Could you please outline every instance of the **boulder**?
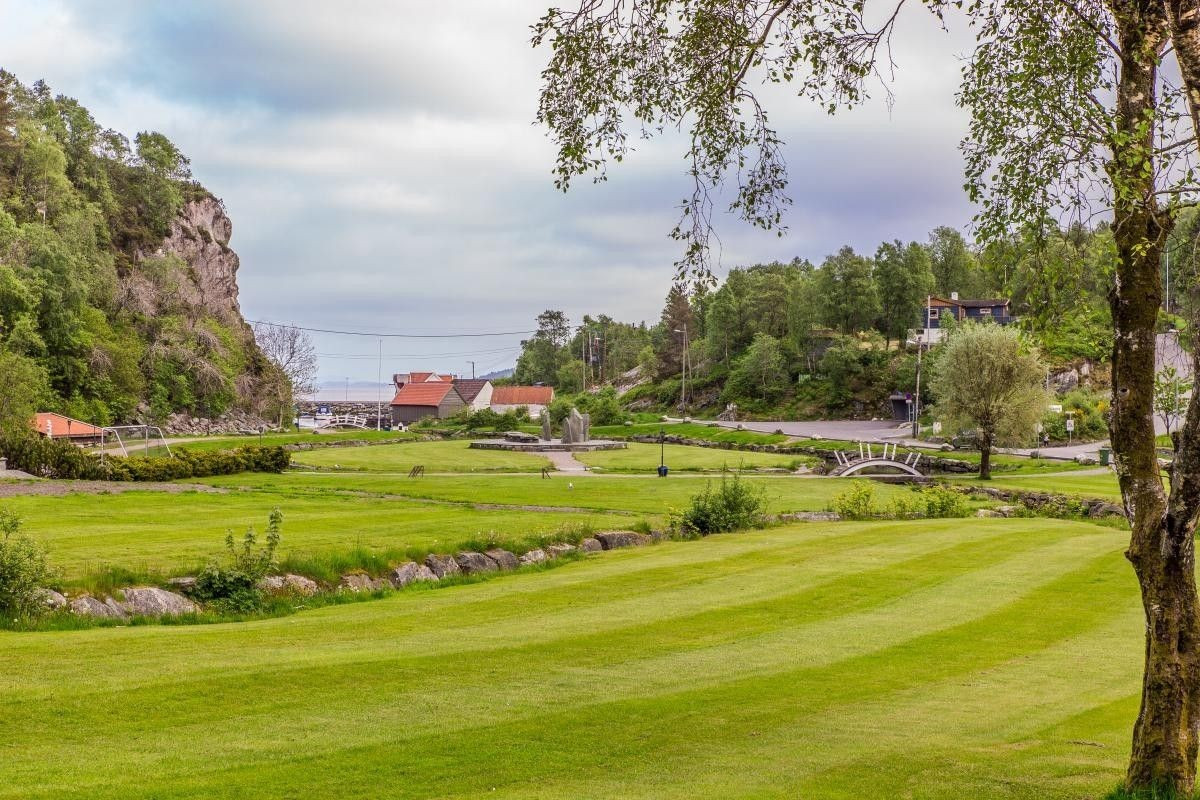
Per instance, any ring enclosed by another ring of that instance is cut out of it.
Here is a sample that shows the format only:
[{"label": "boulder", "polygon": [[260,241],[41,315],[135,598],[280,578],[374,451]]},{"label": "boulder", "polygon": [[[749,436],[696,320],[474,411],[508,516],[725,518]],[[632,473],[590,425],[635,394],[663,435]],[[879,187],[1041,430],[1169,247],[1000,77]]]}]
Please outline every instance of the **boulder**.
[{"label": "boulder", "polygon": [[85,595],[76,598],[70,602],[70,608],[73,613],[83,616],[89,616],[103,618],[125,618],[127,614],[109,598],[107,603],[91,596]]},{"label": "boulder", "polygon": [[595,534],[595,538],[599,541],[605,550],[610,550],[619,548],[646,545],[652,541],[649,536],[632,531],[609,531]]},{"label": "boulder", "polygon": [[493,561],[502,570],[516,569],[520,563],[514,553],[500,548],[487,549],[484,554]]},{"label": "boulder", "polygon": [[565,543],[554,543],[545,548],[548,557],[555,558],[574,552],[577,548],[573,545]]},{"label": "boulder", "polygon": [[197,612],[197,605],[182,595],[156,587],[124,588],[123,593],[125,601],[123,606],[130,614],[142,616],[171,616]]},{"label": "boulder", "polygon": [[181,592],[187,593],[194,589],[197,580],[195,576],[171,577],[166,583]]},{"label": "boulder", "polygon": [[493,571],[497,571],[499,568],[496,562],[481,553],[471,551],[459,552],[454,558],[462,572],[469,574],[475,574]]},{"label": "boulder", "polygon": [[40,593],[42,602],[46,608],[53,610],[57,610],[66,606],[68,602],[66,597],[59,592],[49,589],[42,589]]},{"label": "boulder", "polygon": [[996,510],[988,509],[979,509],[975,512],[974,516],[978,518],[1003,518],[1005,515]]},{"label": "boulder", "polygon": [[419,581],[435,581],[439,579],[428,566],[414,562],[407,562],[392,570],[389,577],[392,585],[397,589]]},{"label": "boulder", "polygon": [[314,595],[320,590],[316,582],[304,576],[292,574],[280,575],[264,577],[258,584],[259,588],[274,594],[291,594],[306,597]]},{"label": "boulder", "polygon": [[548,557],[544,550],[539,548],[527,552],[519,557],[520,564],[533,564],[542,563],[546,561]]},{"label": "boulder", "polygon": [[778,520],[782,522],[833,522],[841,520],[841,515],[835,512],[827,511],[809,511],[805,512],[791,512],[778,515]]},{"label": "boulder", "polygon": [[426,558],[424,563],[438,579],[442,579],[448,576],[462,572],[454,557],[446,555],[430,554]]},{"label": "boulder", "polygon": [[1000,505],[994,509],[1000,517],[1012,517],[1019,516],[1021,507],[1014,505]]},{"label": "boulder", "polygon": [[342,576],[339,587],[353,592],[372,591],[375,589],[375,581],[368,575],[360,573],[353,573]]},{"label": "boulder", "polygon": [[599,552],[605,549],[599,540],[595,538],[590,537],[580,540],[579,549],[585,552]]}]

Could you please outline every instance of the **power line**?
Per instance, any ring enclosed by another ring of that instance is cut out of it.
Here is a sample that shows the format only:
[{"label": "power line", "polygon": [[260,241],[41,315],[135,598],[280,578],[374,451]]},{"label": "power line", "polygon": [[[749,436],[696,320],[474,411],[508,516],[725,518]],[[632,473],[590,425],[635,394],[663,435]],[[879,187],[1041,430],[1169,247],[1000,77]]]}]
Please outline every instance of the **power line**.
[{"label": "power line", "polygon": [[429,339],[466,338],[524,335],[537,333],[533,330],[521,331],[442,334],[414,334],[382,333],[315,328],[297,325],[247,319],[249,323],[266,325],[279,328],[288,328],[301,330],[309,332],[378,338]]},{"label": "power line", "polygon": [[[435,353],[405,354],[383,353],[384,358],[397,359],[406,359],[435,358],[478,355],[486,355],[511,352],[521,350],[520,346],[507,347],[481,350]],[[376,359],[378,354],[358,353],[316,353],[318,357],[327,358],[350,359]]]}]

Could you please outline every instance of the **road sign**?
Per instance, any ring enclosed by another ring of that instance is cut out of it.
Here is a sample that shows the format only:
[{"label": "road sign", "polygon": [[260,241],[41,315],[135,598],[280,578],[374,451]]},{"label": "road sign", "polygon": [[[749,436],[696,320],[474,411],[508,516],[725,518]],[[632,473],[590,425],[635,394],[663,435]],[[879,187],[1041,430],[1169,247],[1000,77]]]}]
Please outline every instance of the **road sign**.
[{"label": "road sign", "polygon": [[1073,432],[1075,428],[1075,421],[1071,418],[1066,418],[1066,430],[1069,432]]}]

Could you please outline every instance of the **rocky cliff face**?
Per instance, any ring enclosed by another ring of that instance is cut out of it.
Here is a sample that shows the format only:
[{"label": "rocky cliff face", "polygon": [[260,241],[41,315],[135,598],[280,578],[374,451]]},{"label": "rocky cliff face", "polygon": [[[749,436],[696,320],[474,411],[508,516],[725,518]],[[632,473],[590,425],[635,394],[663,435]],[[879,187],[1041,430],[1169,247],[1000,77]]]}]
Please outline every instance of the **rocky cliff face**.
[{"label": "rocky cliff face", "polygon": [[243,323],[238,298],[237,272],[241,264],[238,256],[229,246],[232,230],[232,222],[226,214],[222,203],[214,197],[208,196],[186,203],[177,218],[171,224],[169,234],[154,255],[159,256],[174,255],[187,264],[187,282],[179,287],[190,305],[198,306],[227,324]]}]

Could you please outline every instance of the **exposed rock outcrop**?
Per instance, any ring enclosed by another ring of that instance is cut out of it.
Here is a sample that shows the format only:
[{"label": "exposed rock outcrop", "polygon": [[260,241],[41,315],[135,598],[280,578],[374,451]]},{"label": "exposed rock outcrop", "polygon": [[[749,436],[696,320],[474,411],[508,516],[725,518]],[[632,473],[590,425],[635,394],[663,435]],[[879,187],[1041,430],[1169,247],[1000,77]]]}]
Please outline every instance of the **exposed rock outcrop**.
[{"label": "exposed rock outcrop", "polygon": [[141,587],[123,589],[124,602],[122,606],[129,614],[141,616],[174,616],[195,612],[199,609],[192,601],[179,594],[155,587]]},{"label": "exposed rock outcrop", "polygon": [[495,571],[499,569],[497,563],[485,555],[481,553],[469,551],[459,553],[455,556],[455,560],[463,573],[472,574]]},{"label": "exposed rock outcrop", "polygon": [[649,536],[632,531],[609,531],[595,534],[595,538],[599,541],[605,550],[644,545],[648,544],[652,541]]},{"label": "exposed rock outcrop", "polygon": [[314,596],[320,589],[316,582],[304,576],[291,574],[268,576],[262,579],[258,584],[260,588],[274,594],[291,594],[303,597]]},{"label": "exposed rock outcrop", "polygon": [[499,548],[487,549],[484,554],[494,562],[502,570],[516,569],[520,563],[516,555],[509,551]]},{"label": "exposed rock outcrop", "polygon": [[451,575],[462,572],[454,557],[446,555],[429,554],[425,560],[425,564],[439,580]]}]

